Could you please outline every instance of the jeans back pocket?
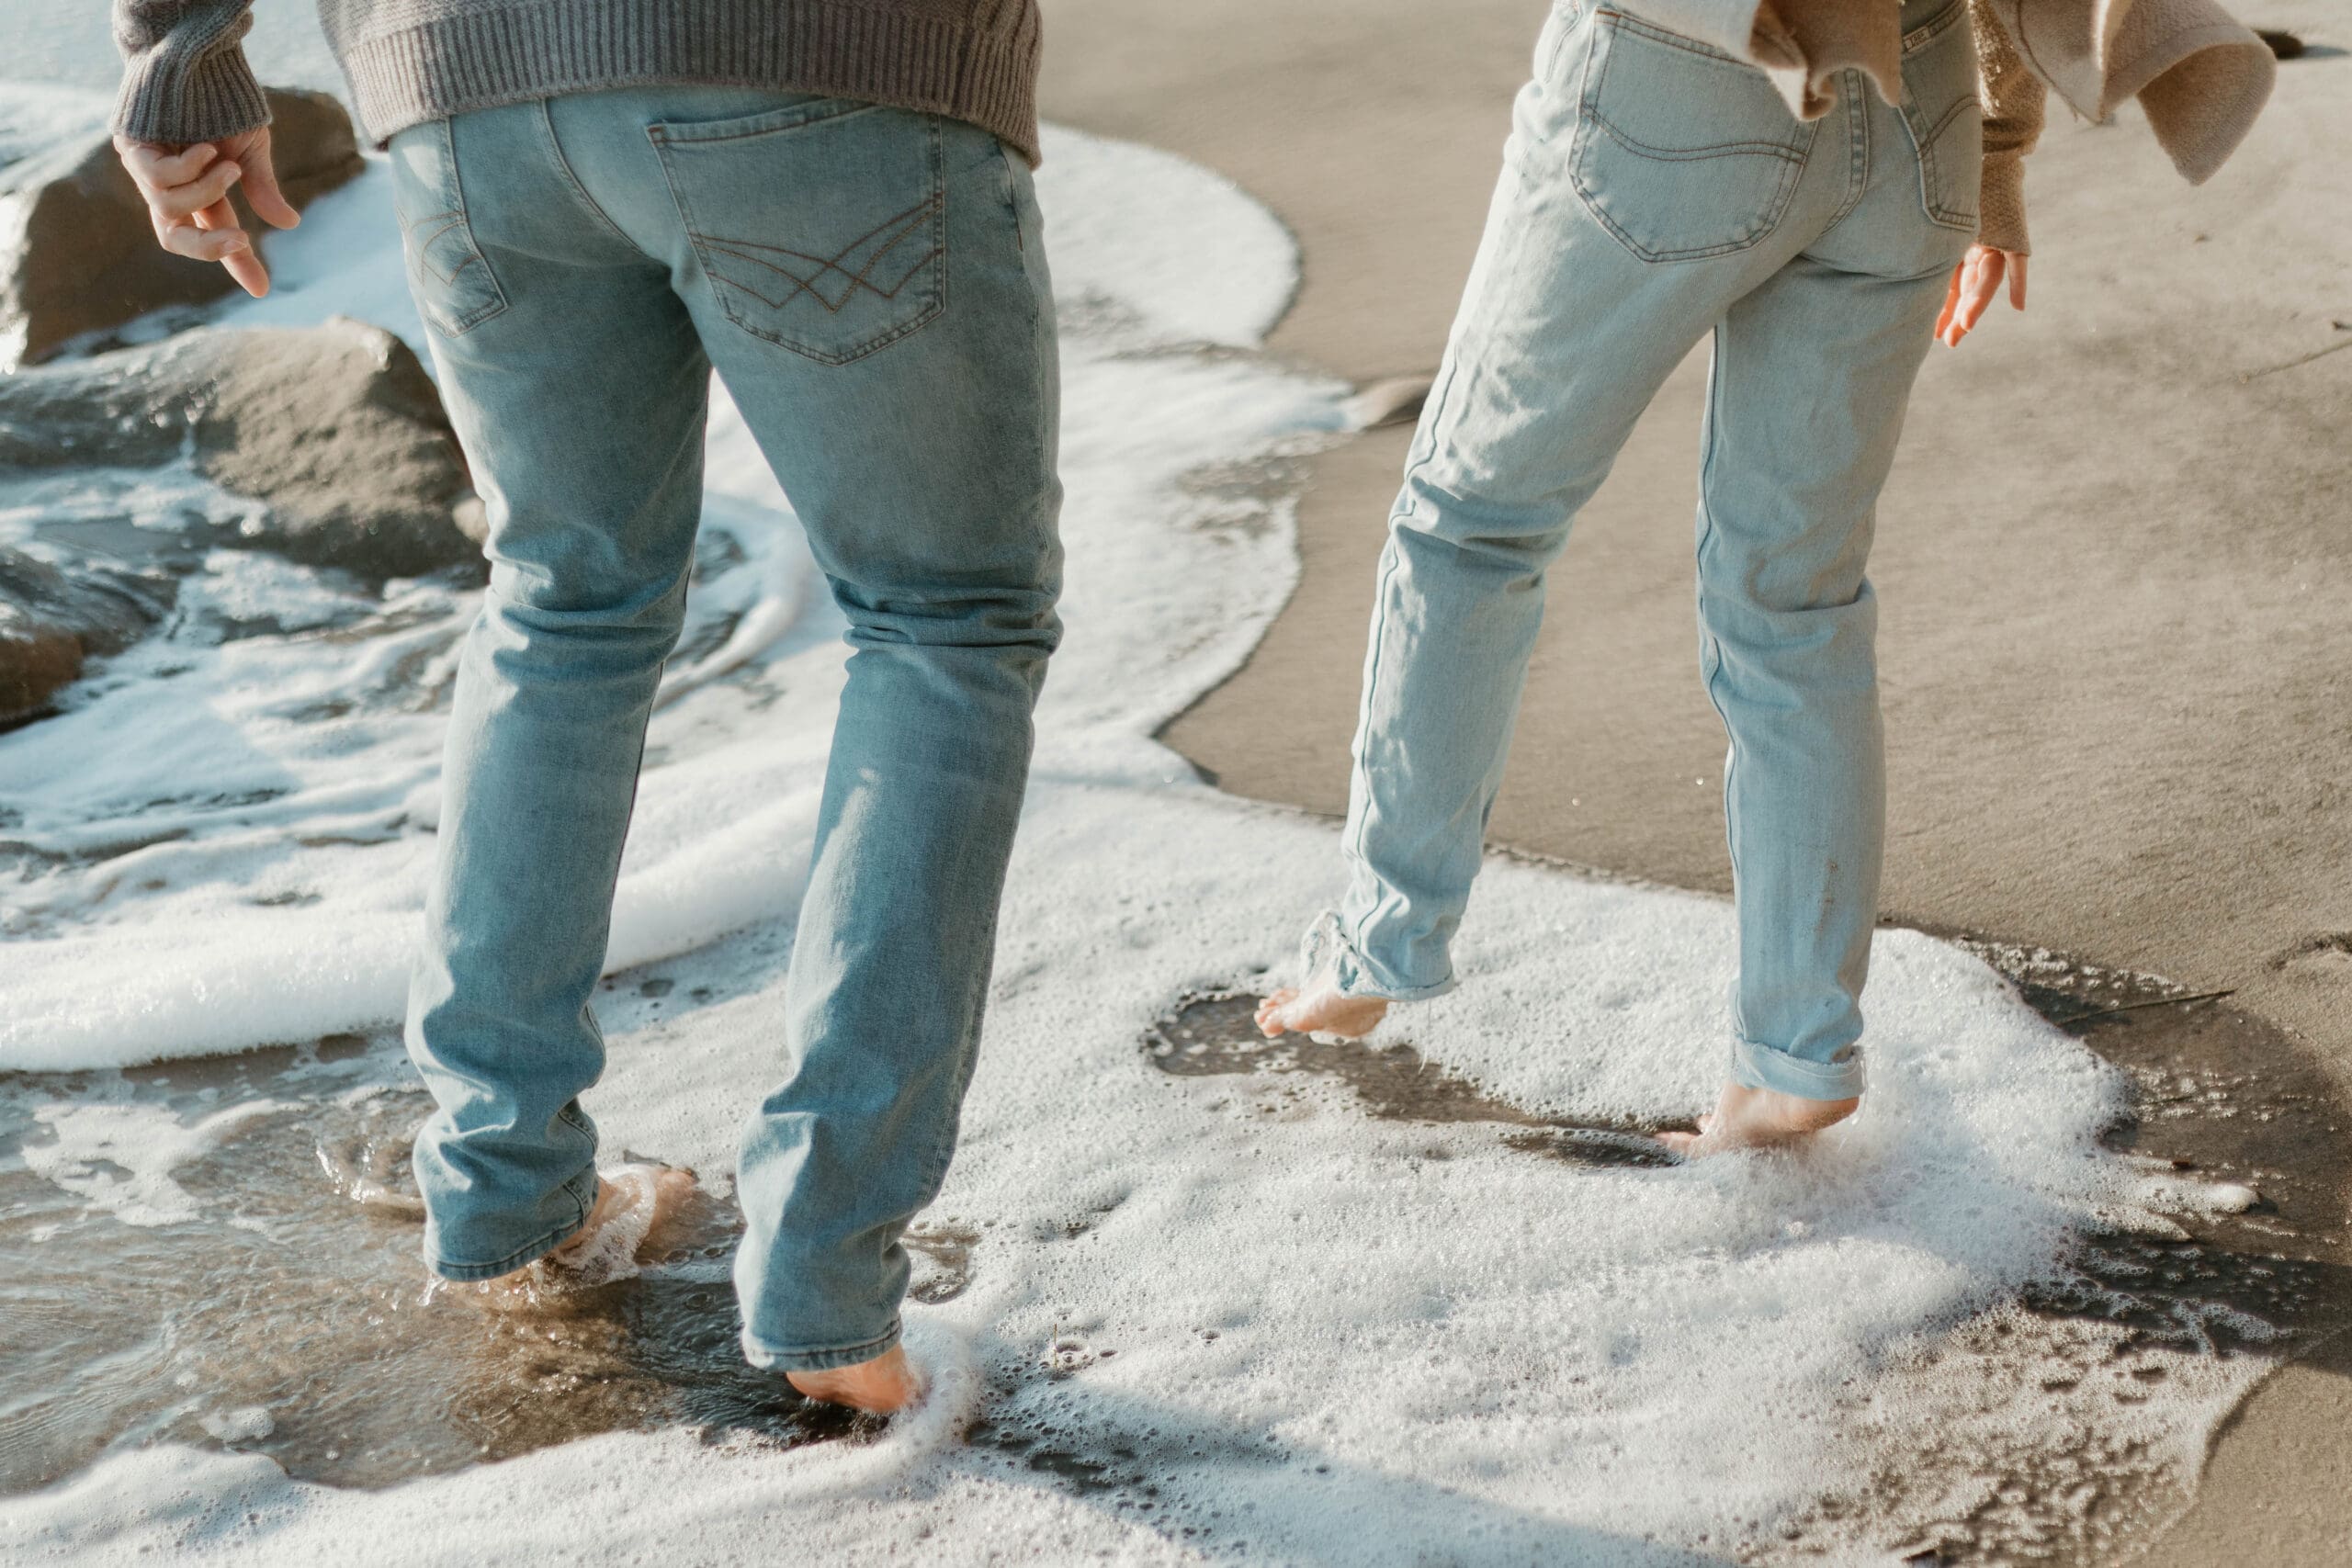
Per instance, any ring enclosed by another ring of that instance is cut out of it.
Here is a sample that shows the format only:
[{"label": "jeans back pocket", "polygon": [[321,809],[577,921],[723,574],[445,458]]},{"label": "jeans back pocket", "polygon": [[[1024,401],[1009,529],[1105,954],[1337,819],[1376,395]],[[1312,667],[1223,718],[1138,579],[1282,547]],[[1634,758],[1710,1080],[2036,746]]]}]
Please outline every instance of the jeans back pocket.
[{"label": "jeans back pocket", "polygon": [[1973,37],[1964,0],[1957,0],[1940,17],[1909,32],[1903,40],[1903,116],[1918,156],[1923,206],[1929,220],[1941,226],[1974,235],[1979,226],[1982,171],[1982,116]]},{"label": "jeans back pocket", "polygon": [[944,159],[940,125],[933,116],[839,99],[815,99],[748,117],[709,123],[661,122],[649,128],[691,243],[729,320],[748,333],[824,364],[846,364],[906,337],[943,313],[947,297]]},{"label": "jeans back pocket", "polygon": [[1804,169],[1815,128],[1797,119],[1761,71],[1716,50],[1611,9],[1592,12],[1571,165],[1576,190],[1592,215],[1637,257],[1654,262],[1702,258],[1747,249],[1768,236],[1784,217]]},{"label": "jeans back pocket", "polygon": [[444,118],[423,123],[398,133],[390,145],[395,206],[412,293],[424,318],[443,336],[455,338],[506,309],[507,301],[471,231],[455,157],[450,120]]}]

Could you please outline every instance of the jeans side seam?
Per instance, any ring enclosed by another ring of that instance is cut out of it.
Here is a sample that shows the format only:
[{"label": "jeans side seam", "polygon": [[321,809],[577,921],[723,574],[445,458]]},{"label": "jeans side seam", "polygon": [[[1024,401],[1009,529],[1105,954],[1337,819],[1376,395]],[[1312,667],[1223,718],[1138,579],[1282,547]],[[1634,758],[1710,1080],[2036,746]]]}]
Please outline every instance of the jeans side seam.
[{"label": "jeans side seam", "polygon": [[[1374,621],[1363,702],[1362,732],[1351,763],[1351,796],[1363,804],[1355,813],[1351,832],[1342,852],[1369,870],[1365,849],[1373,811],[1371,769],[1364,754],[1369,746],[1378,707],[1381,677],[1385,666],[1388,592],[1391,580],[1402,560],[1394,537],[1396,524],[1392,517],[1391,537],[1384,555],[1375,590]],[[1352,931],[1342,929],[1342,940],[1351,947],[1361,947],[1362,930],[1370,918],[1369,909],[1358,917]],[[1411,468],[1408,464],[1407,483],[1409,487]]]},{"label": "jeans side seam", "polygon": [[[1363,728],[1368,732],[1376,704],[1380,677],[1385,667],[1387,616],[1385,609],[1389,585],[1402,560],[1395,537],[1401,520],[1410,510],[1411,487],[1416,475],[1434,462],[1442,423],[1448,412],[1461,368],[1455,344],[1450,344],[1441,366],[1440,379],[1424,407],[1420,427],[1427,432],[1427,448],[1409,453],[1396,505],[1391,510],[1389,544],[1384,553],[1375,590],[1374,612],[1364,685]],[[1367,806],[1343,851],[1362,863],[1370,815],[1368,787],[1364,793]],[[1370,771],[1360,753],[1354,758],[1352,773],[1361,773],[1368,784]],[[1414,447],[1423,446],[1418,431]],[[1361,944],[1351,937],[1351,946]]]},{"label": "jeans side seam", "polygon": [[[1410,452],[1404,470],[1399,497],[1390,514],[1390,542],[1384,553],[1376,588],[1364,696],[1364,716],[1367,728],[1375,703],[1380,674],[1385,668],[1387,589],[1402,558],[1394,539],[1401,520],[1409,513],[1411,486],[1416,474],[1434,462],[1440,437],[1439,431],[1449,408],[1459,369],[1458,356],[1451,344],[1441,367],[1440,380],[1425,405],[1420,426],[1427,432],[1427,448]],[[1356,824],[1356,831],[1347,849],[1360,859],[1369,813]],[[1359,755],[1355,767],[1369,775]],[[1423,446],[1418,430],[1414,447]]]},{"label": "jeans side seam", "polygon": [[1701,534],[1696,549],[1699,610],[1705,648],[1705,683],[1709,700],[1725,728],[1728,745],[1723,790],[1727,851],[1733,870],[1735,908],[1740,883],[1739,849],[1733,807],[1734,787],[1739,753],[1737,736],[1719,694],[1723,658],[1721,646],[1708,617],[1707,561],[1716,533],[1709,491],[1720,443],[1719,424],[1724,369],[1725,322],[1716,323],[1711,364],[1699,490]]}]

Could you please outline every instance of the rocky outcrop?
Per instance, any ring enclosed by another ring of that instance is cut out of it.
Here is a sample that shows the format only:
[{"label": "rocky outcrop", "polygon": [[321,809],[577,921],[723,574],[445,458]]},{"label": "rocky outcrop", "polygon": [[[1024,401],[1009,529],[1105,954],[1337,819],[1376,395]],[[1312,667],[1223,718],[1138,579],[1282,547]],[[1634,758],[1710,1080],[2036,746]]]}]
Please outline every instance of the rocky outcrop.
[{"label": "rocky outcrop", "polygon": [[273,550],[305,564],[337,567],[373,581],[481,565],[481,549],[458,519],[469,491],[466,472],[436,390],[413,352],[391,333],[345,318],[311,329],[197,329],[158,344],[0,376],[0,468],[39,469],[100,465],[151,467],[183,460],[224,489],[264,503],[265,513],[209,542]]},{"label": "rocky outcrop", "polygon": [[78,677],[85,659],[120,651],[141,636],[171,607],[174,587],[169,580],[98,567],[70,575],[52,565],[14,549],[0,548],[0,726],[40,713],[53,694]]},{"label": "rocky outcrop", "polygon": [[[75,137],[0,170],[0,370],[40,362],[76,338],[105,332],[160,308],[200,303],[228,293],[233,285],[221,266],[166,254],[158,246],[144,206],[103,130]],[[363,166],[350,118],[332,95],[271,89],[273,161],[286,196],[298,209],[357,175]],[[255,220],[234,196],[266,259],[267,228]]]}]

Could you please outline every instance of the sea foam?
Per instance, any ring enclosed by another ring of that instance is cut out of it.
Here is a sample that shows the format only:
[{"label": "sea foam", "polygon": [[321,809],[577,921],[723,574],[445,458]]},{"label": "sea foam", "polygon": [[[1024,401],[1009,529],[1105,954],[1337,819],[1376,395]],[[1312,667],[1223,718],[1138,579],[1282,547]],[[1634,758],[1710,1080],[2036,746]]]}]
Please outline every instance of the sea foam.
[{"label": "sea foam", "polygon": [[[1966,953],[1913,932],[1882,934],[1870,996],[1871,1090],[1861,1114],[1804,1154],[1600,1170],[1529,1157],[1478,1127],[1372,1120],[1344,1093],[1261,1077],[1177,1079],[1149,1068],[1142,1032],[1187,990],[1262,983],[1338,881],[1338,837],[1327,824],[1219,795],[1150,735],[1247,655],[1295,582],[1291,480],[1280,462],[1333,437],[1345,389],[1250,353],[1296,284],[1296,259],[1278,223],[1229,183],[1160,153],[1054,130],[1039,190],[1066,298],[1068,635],[1041,711],[1038,763],[1008,890],[988,1032],[948,1186],[931,1215],[972,1234],[970,1288],[912,1316],[935,1402],[874,1449],[706,1447],[686,1432],[605,1436],[372,1494],[291,1483],[259,1458],[164,1447],[119,1452],[59,1488],[0,1506],[0,1532],[61,1557],[184,1556],[309,1563],[395,1540],[407,1562],[767,1558],[987,1560],[1697,1562],[1756,1555],[1840,1500],[1856,1508],[1945,1427],[1975,1423],[1994,1457],[2062,1440],[2086,1403],[2035,1396],[2026,1366],[1964,1380],[1926,1374],[1961,1326],[2058,1271],[2086,1231],[2146,1197],[2143,1174],[2097,1144],[2120,1082]],[[17,1068],[100,1067],[377,1025],[397,1015],[436,802],[434,766],[449,644],[474,607],[464,591],[419,583],[368,637],[156,640],[103,668],[61,716],[0,739],[0,777],[31,868],[12,893],[0,1062]],[[723,1187],[741,1119],[787,1067],[775,972],[800,886],[842,663],[841,620],[809,576],[789,505],[722,400],[710,434],[711,526],[741,546],[696,596],[711,614],[655,719],[609,967],[654,963],[716,1000],[612,1028],[610,1069],[592,1102],[611,1147],[689,1164]],[[1464,929],[1461,992],[1396,1018],[1424,1055],[1521,1105],[1602,1120],[1694,1112],[1723,1074],[1734,917],[1719,900],[1491,863]],[[413,337],[379,165],[284,241],[279,293],[225,319],[284,322],[353,311]],[[2186,1487],[2205,1432],[2258,1369],[2206,1358],[2103,1420],[2142,1465]],[[1017,1441],[954,1441],[975,1410]]]}]

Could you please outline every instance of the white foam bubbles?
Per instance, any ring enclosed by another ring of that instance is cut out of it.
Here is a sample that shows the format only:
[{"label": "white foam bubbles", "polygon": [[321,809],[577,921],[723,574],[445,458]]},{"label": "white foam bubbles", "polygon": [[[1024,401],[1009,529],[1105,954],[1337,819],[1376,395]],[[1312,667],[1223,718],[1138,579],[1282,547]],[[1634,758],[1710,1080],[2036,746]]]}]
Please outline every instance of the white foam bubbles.
[{"label": "white foam bubbles", "polygon": [[[1955,1326],[2052,1272],[2103,1213],[2142,1212],[2141,1172],[2097,1146],[2120,1084],[1970,957],[1914,933],[1882,934],[1871,997],[1872,1089],[1862,1114],[1806,1152],[1657,1170],[1574,1167],[1507,1147],[1489,1128],[1371,1120],[1344,1090],[1291,1077],[1174,1078],[1148,1066],[1137,1037],[1186,988],[1245,984],[1282,958],[1339,876],[1329,827],[1219,795],[1148,736],[1247,653],[1295,581],[1288,482],[1269,461],[1339,427],[1339,387],[1184,343],[1252,343],[1295,281],[1280,226],[1227,184],[1159,153],[1057,135],[1042,192],[1067,298],[1069,640],[1047,684],[1037,770],[1007,897],[988,1035],[938,1221],[971,1236],[969,1287],[911,1318],[931,1397],[874,1448],[707,1448],[684,1432],[605,1437],[368,1495],[292,1484],[258,1460],[158,1450],[117,1455],[62,1487],[0,1510],[22,1538],[66,1552],[173,1551],[308,1563],[355,1540],[399,1540],[416,1560],[721,1559],[729,1554],[1182,1561],[1204,1552],[1329,1562],[1722,1561],[1874,1480],[1947,1430],[2063,1444],[2075,1411],[2018,1399],[1990,1355],[1956,1377]],[[248,685],[334,688],[350,669],[288,641],[271,652],[185,654],[230,764],[281,776],[268,799],[82,806],[43,731],[79,720],[81,747],[140,745],[145,719],[101,692],[73,714],[0,739],[0,761],[62,782],[28,830],[61,845],[167,821],[177,837],[124,855],[34,871],[42,940],[12,943],[0,1062],[90,1066],[314,1035],[395,1012],[432,806],[430,711],[362,710],[333,753]],[[784,1068],[775,992],[840,677],[839,620],[808,574],[784,501],[723,406],[710,437],[714,527],[754,534],[705,658],[659,715],[618,904],[613,964],[651,962],[724,999],[654,1021],[613,1018],[611,1067],[592,1105],[609,1143],[726,1178],[740,1120]],[[1597,1119],[1696,1111],[1722,1076],[1732,915],[1721,902],[1496,863],[1479,886],[1460,956],[1472,985],[1396,1018],[1425,1055],[1520,1105]],[[2212,1359],[2141,1396],[2133,1438],[2176,1472],[2253,1368]],[[390,288],[381,236],[356,258],[288,254],[280,309],[340,310]],[[364,181],[293,240],[316,239],[382,195]],[[958,1444],[986,1384],[991,1436]],[[429,621],[449,637],[469,606],[455,595]],[[253,907],[256,887],[309,903]]]}]

